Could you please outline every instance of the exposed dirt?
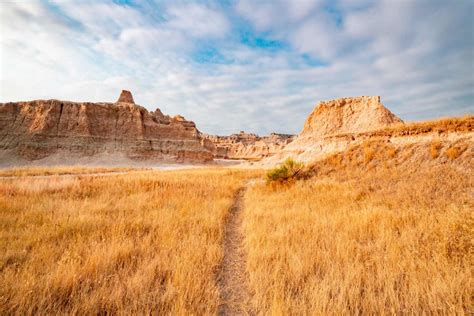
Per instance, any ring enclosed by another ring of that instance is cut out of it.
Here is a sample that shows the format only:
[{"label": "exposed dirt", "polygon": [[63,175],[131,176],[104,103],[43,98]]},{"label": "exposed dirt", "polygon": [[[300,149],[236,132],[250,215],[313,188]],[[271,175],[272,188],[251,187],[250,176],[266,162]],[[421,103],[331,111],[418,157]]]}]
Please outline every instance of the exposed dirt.
[{"label": "exposed dirt", "polygon": [[241,188],[236,194],[234,201],[229,213],[225,228],[224,245],[224,255],[218,275],[218,283],[221,295],[221,304],[219,307],[219,315],[250,315],[254,314],[250,307],[250,295],[248,287],[248,276],[246,272],[246,256],[242,249],[243,237],[241,229],[241,214],[243,210],[243,199],[245,188]]}]

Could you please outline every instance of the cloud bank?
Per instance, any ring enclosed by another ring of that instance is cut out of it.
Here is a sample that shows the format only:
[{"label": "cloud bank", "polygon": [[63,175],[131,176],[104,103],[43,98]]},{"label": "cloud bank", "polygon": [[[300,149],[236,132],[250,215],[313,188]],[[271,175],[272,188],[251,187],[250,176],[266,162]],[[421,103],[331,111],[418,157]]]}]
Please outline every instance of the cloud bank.
[{"label": "cloud bank", "polygon": [[414,1],[330,0],[216,1],[124,1],[68,1],[5,2],[0,4],[0,102],[46,98],[54,98],[81,101],[115,101],[121,89],[132,90],[136,102],[153,111],[158,106],[165,114],[180,114],[195,121],[200,130],[211,133],[228,134],[242,130],[264,134],[272,132],[297,133],[306,118],[318,101],[345,96],[381,95],[383,103],[405,120],[414,120],[474,113],[474,2],[467,0],[450,1],[426,0]]}]

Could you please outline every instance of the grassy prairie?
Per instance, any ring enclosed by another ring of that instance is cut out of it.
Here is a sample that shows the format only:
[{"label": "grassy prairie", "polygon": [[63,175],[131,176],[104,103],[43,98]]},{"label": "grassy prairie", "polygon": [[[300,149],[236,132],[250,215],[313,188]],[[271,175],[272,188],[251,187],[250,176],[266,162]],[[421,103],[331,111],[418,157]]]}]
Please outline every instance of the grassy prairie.
[{"label": "grassy prairie", "polygon": [[472,298],[472,275],[474,227],[472,192],[474,178],[471,173],[447,166],[440,166],[424,170],[377,168],[370,171],[346,168],[339,173],[333,169],[330,177],[322,175],[287,186],[272,187],[262,184],[253,186],[246,195],[243,223],[246,250],[248,254],[247,267],[254,292],[253,303],[259,313],[281,315],[350,314],[428,314],[437,313],[462,314],[474,310]]},{"label": "grassy prairie", "polygon": [[[227,217],[237,190],[248,182],[240,219],[245,260],[242,265],[247,274],[252,306],[248,309],[259,314],[286,315],[342,314],[462,314],[474,310],[472,283],[474,224],[472,193],[474,179],[471,169],[466,170],[459,166],[468,165],[468,152],[459,143],[460,155],[450,159],[448,151],[453,146],[441,142],[432,146],[428,143],[418,148],[396,148],[380,143],[364,144],[310,166],[309,178],[286,185],[266,185],[261,172],[216,168],[174,171],[148,171],[102,177],[60,177],[3,179],[0,183],[0,314],[87,314],[108,313],[131,314],[217,314],[222,302],[218,275],[225,249],[223,245]],[[412,149],[417,151],[426,164],[413,164]],[[247,181],[258,176],[262,181]]]},{"label": "grassy prairie", "polygon": [[246,172],[217,169],[202,170],[135,173],[106,177],[30,178],[1,181],[0,186],[0,307],[2,313],[29,314],[71,313],[88,314],[106,313],[215,314],[219,303],[219,294],[215,279],[216,271],[222,257],[223,222],[236,191],[251,174]]}]

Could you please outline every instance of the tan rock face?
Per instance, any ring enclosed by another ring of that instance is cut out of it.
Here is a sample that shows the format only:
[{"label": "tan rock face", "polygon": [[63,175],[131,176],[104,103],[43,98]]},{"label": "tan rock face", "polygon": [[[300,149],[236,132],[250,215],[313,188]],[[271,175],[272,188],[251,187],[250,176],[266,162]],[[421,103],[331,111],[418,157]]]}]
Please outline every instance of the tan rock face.
[{"label": "tan rock face", "polygon": [[381,104],[379,96],[362,96],[360,97],[350,97],[327,101],[320,102],[307,119],[301,132],[294,141],[284,148],[273,157],[269,159],[269,162],[277,162],[288,157],[292,157],[304,161],[310,161],[319,158],[320,156],[343,150],[355,139],[354,135],[386,127],[397,124],[403,124],[403,121],[392,113]]},{"label": "tan rock face", "polygon": [[324,137],[334,135],[365,132],[370,130],[374,130],[398,123],[402,123],[402,120],[389,111],[380,101],[380,96],[362,96],[360,97],[344,98],[328,101],[320,102],[310,115],[306,121],[303,129],[299,136]]},{"label": "tan rock face", "polygon": [[252,160],[258,160],[270,156],[284,148],[289,143],[294,139],[294,135],[281,134],[273,133],[268,136],[259,136],[255,134],[247,133],[242,131],[238,134],[233,134],[229,136],[220,136],[203,134],[203,145],[212,152],[215,158],[237,159]]},{"label": "tan rock face", "polygon": [[122,90],[121,94],[120,95],[118,101],[117,99],[117,103],[130,103],[135,104],[133,97],[130,91],[126,90]]},{"label": "tan rock face", "polygon": [[202,146],[199,133],[194,123],[186,120],[176,121],[165,115],[158,109],[154,112],[148,112],[145,108],[134,104],[131,94],[122,92],[118,103],[83,103],[55,100],[40,100],[25,102],[0,103],[0,150],[9,151],[22,157],[33,159],[46,157],[57,152],[62,152],[82,156],[90,156],[102,153],[121,153],[133,159],[152,159],[182,161],[208,161],[213,159],[210,151]]},{"label": "tan rock face", "polygon": [[[380,103],[380,97],[358,97],[356,98],[344,98],[320,103],[309,116],[302,131],[293,142],[274,155],[261,161],[263,165],[272,166],[289,157],[305,162],[309,165],[313,162],[320,161],[337,153],[347,153],[347,149],[354,148],[364,149],[366,145],[374,143],[383,144],[391,148],[393,156],[398,151],[411,151],[414,147],[421,148],[429,148],[433,143],[442,142],[446,144],[446,149],[454,146],[461,152],[472,153],[474,141],[474,116],[405,124]],[[427,149],[421,156],[425,157],[429,154]],[[403,155],[396,157],[405,159]]]}]

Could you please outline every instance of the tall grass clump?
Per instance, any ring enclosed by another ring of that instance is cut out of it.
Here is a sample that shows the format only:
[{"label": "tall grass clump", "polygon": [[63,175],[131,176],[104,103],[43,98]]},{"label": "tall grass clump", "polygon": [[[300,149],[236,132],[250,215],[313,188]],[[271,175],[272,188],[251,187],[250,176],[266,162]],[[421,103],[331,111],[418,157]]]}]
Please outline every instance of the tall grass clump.
[{"label": "tall grass clump", "polygon": [[446,150],[446,156],[451,159],[453,160],[457,158],[461,155],[462,152],[461,151],[458,147],[454,146],[452,146]]},{"label": "tall grass clump", "polygon": [[440,141],[434,141],[430,146],[430,154],[433,159],[435,159],[439,157],[439,152],[442,147],[442,145]]},{"label": "tall grass clump", "polygon": [[303,163],[296,161],[291,158],[287,158],[281,165],[275,168],[268,171],[266,175],[266,180],[267,184],[276,183],[280,184],[283,183],[287,183],[298,179],[302,175],[302,171],[304,167]]}]

